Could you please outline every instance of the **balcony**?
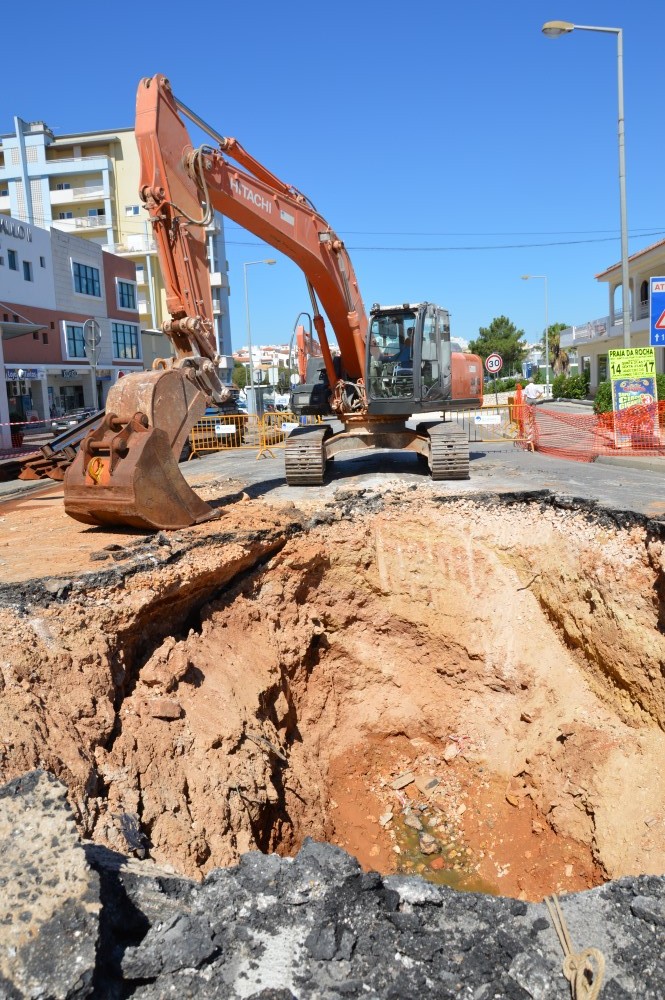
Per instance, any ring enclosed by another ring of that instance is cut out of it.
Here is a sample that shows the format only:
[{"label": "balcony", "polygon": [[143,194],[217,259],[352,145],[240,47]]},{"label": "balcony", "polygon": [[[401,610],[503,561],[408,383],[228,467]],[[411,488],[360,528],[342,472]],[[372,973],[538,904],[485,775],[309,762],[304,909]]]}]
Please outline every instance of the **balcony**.
[{"label": "balcony", "polygon": [[51,224],[53,228],[69,233],[81,233],[81,231],[89,232],[95,230],[106,229],[108,224],[106,215],[98,215],[67,219],[54,219]]},{"label": "balcony", "polygon": [[59,205],[71,203],[78,203],[93,200],[102,200],[105,195],[104,186],[97,184],[88,186],[79,186],[61,189],[50,189],[50,199],[52,205]]},{"label": "balcony", "polygon": [[610,317],[606,316],[589,322],[583,325],[570,327],[560,333],[560,347],[566,349],[587,343],[607,339],[610,335]]},{"label": "balcony", "polygon": [[[571,327],[561,332],[560,339],[561,348],[581,347],[585,345],[589,345],[619,340],[623,341],[623,316],[614,316],[614,322],[610,327],[611,317],[605,317],[590,322],[581,326]],[[630,327],[630,334],[631,338],[642,334],[648,337],[650,326],[648,311],[645,316],[639,309],[637,317],[631,320]],[[622,343],[608,343],[607,347],[623,347]],[[643,346],[641,339],[637,344],[632,346]]]},{"label": "balcony", "polygon": [[103,245],[103,249],[109,252],[117,254],[121,256],[134,256],[143,255],[156,252],[156,244],[154,240],[145,236],[131,236],[124,242],[120,242]]}]

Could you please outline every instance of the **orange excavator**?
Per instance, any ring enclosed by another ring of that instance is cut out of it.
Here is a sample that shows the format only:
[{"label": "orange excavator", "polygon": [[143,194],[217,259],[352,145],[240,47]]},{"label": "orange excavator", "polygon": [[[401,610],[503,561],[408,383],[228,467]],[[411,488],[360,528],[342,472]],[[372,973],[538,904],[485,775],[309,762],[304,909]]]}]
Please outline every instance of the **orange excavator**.
[{"label": "orange excavator", "polygon": [[[482,403],[482,364],[480,358],[452,351],[447,311],[429,302],[374,306],[367,317],[352,264],[344,244],[303,193],[278,179],[233,139],[219,135],[174,97],[168,79],[158,75],[142,80],[138,88],[135,130],[141,168],[139,194],[150,217],[164,280],[170,318],[162,328],[173,344],[174,357],[157,362],[153,371],[127,376],[109,392],[104,420],[84,438],[64,480],[65,509],[72,518],[94,525],[120,524],[155,529],[184,527],[217,516],[216,512],[191,490],[177,466],[186,436],[209,402],[222,404],[229,392],[219,381],[212,323],[213,310],[206,249],[206,229],[217,210],[291,258],[304,271],[321,355],[316,380],[318,407],[341,421],[344,428],[336,434],[329,423],[298,427],[287,439],[284,455],[288,485],[322,484],[327,461],[342,452],[364,448],[402,448],[420,454],[435,479],[468,478],[469,456],[466,431],[453,422],[430,417],[434,413],[476,406]],[[183,117],[204,131],[217,145],[193,148]],[[330,349],[323,312],[332,327],[339,349],[334,357]],[[312,387],[298,386],[302,402],[305,397]]]},{"label": "orange excavator", "polygon": [[[300,324],[295,327],[295,336],[296,346],[295,355],[299,378],[300,382],[304,384],[307,380],[307,370],[310,359],[323,357],[322,351],[319,343],[313,335],[311,330],[306,330],[304,325]],[[294,352],[291,350],[290,355]]]}]

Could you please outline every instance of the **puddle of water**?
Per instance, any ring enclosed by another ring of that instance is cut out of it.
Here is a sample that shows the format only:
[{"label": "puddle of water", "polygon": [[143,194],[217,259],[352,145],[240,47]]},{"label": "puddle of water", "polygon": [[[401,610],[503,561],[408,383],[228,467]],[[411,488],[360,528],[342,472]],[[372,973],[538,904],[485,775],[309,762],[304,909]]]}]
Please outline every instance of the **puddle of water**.
[{"label": "puddle of water", "polygon": [[[444,823],[428,823],[427,818],[419,815],[424,830],[419,831],[407,825],[401,817],[395,820],[393,827],[396,845],[400,848],[398,871],[402,874],[418,874],[427,881],[440,885],[445,885],[456,890],[494,895],[500,895],[499,887],[478,876],[472,852],[461,841],[453,836]],[[435,837],[439,850],[435,853],[427,855],[421,851],[420,838],[423,832]]]}]

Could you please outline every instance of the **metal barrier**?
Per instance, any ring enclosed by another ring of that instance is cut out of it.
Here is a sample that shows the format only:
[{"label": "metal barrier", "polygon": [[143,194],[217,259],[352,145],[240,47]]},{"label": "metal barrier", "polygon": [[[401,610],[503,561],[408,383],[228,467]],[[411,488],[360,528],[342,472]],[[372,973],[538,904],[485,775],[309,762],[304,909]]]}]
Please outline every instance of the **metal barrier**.
[{"label": "metal barrier", "polygon": [[189,459],[206,452],[238,449],[257,450],[257,459],[264,457],[275,457],[271,449],[283,447],[288,434],[295,428],[303,424],[321,423],[321,416],[299,417],[290,412],[269,412],[260,417],[254,414],[230,414],[205,416],[197,422],[190,433],[191,452]]},{"label": "metal barrier", "polygon": [[292,430],[300,426],[310,424],[318,424],[322,422],[322,417],[313,415],[298,417],[295,413],[282,411],[265,413],[263,417],[261,448],[257,458],[263,457],[267,452],[272,458],[272,448],[284,447],[287,438]]},{"label": "metal barrier", "polygon": [[451,411],[445,415],[447,420],[452,420],[467,430],[469,443],[491,443],[512,442],[525,445],[533,450],[533,439],[531,407],[524,404],[517,405],[513,400],[507,403],[470,410]]},{"label": "metal barrier", "polygon": [[261,431],[259,418],[255,415],[239,414],[222,414],[202,417],[194,426],[191,431],[189,437],[191,448],[189,459],[206,452],[244,448],[253,449],[259,447]]}]

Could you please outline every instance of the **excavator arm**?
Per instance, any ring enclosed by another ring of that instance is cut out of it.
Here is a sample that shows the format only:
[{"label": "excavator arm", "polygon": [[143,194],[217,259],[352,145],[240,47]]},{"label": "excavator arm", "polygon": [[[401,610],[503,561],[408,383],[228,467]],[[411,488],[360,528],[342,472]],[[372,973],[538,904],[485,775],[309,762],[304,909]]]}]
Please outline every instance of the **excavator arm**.
[{"label": "excavator arm", "polygon": [[[167,289],[167,304],[173,318],[169,335],[179,335],[184,319],[204,324],[211,313],[210,291],[203,226],[209,222],[215,209],[292,259],[303,271],[311,294],[319,299],[335,333],[349,380],[356,381],[363,374],[367,321],[353,267],[342,241],[304,195],[275,176],[254,158],[234,139],[218,135],[173,96],[168,82],[162,75],[141,81],[137,98],[136,135],[141,165],[140,194],[150,214]],[[194,149],[181,116],[185,114],[217,141],[219,149],[204,146]],[[319,335],[331,385],[336,382],[323,318],[314,300],[314,323]]]},{"label": "excavator arm", "polygon": [[[124,524],[149,528],[178,528],[217,516],[187,485],[176,463],[184,441],[208,401],[222,402],[228,394],[217,377],[211,288],[206,245],[206,230],[215,209],[291,258],[304,272],[312,302],[313,318],[333,395],[333,407],[340,413],[366,411],[363,377],[367,320],[353,267],[343,243],[303,194],[278,179],[232,139],[216,134],[174,97],[167,78],[159,75],[142,80],[138,88],[135,129],[141,168],[140,195],[150,216],[171,315],[162,328],[173,344],[174,357],[156,362],[156,370],[127,376],[110,390],[103,423],[87,435],[65,477],[65,509],[69,515],[88,524]],[[344,377],[336,375],[319,301],[331,324],[340,349]],[[183,115],[207,132],[219,145],[193,148]]]}]

